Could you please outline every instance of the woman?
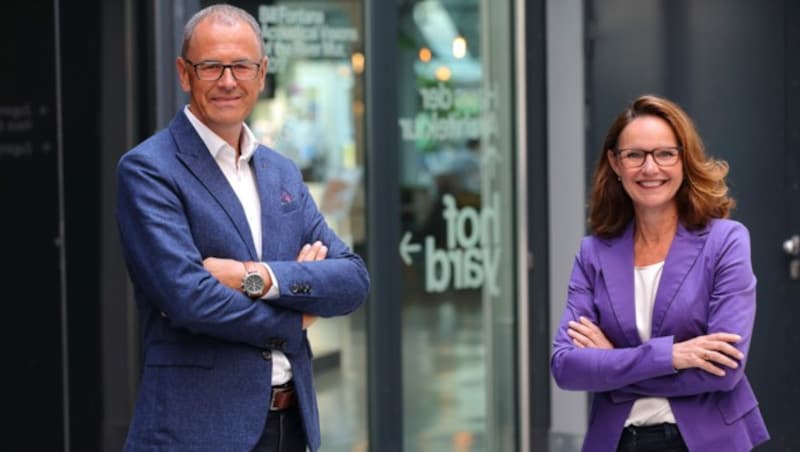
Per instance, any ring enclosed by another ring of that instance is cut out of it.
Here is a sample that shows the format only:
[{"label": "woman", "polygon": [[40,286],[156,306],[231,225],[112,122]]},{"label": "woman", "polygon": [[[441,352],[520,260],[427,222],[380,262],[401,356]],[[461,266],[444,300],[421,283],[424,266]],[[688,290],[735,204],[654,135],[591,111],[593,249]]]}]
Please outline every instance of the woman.
[{"label": "woman", "polygon": [[744,371],[755,315],[755,280],[750,261],[749,233],[742,224],[726,218],[735,201],[726,194],[727,163],[706,157],[700,137],[686,113],[673,102],[654,96],[641,96],[618,116],[608,133],[595,171],[589,219],[592,234],[582,240],[569,283],[567,306],[555,339],[551,362],[552,374],[561,389],[593,391],[592,408],[583,451],[747,451],[770,438]]}]

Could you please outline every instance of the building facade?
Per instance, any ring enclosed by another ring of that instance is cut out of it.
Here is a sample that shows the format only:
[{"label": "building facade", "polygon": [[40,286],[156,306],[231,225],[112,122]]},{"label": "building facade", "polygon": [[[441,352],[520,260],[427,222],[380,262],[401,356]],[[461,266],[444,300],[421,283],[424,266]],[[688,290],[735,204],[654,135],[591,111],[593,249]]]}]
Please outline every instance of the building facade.
[{"label": "building facade", "polygon": [[[800,232],[800,101],[800,8],[791,2],[691,1],[402,0],[387,3],[376,0],[231,0],[258,19],[270,61],[266,87],[248,123],[260,141],[296,161],[328,222],[367,262],[373,284],[367,304],[348,318],[320,320],[310,329],[325,451],[579,451],[588,413],[588,395],[556,389],[549,375],[550,342],[564,308],[568,276],[585,224],[586,190],[601,139],[614,114],[639,93],[656,92],[678,100],[696,120],[711,152],[731,162],[731,188],[740,205],[734,215],[752,230],[754,267],[759,280],[759,311],[748,371],[774,439],[762,450],[791,450],[800,446],[790,413],[798,402],[799,367],[792,359],[774,360],[770,351],[800,343],[800,336],[790,323],[800,298],[800,260],[781,244]],[[120,450],[136,396],[140,365],[135,306],[119,248],[114,212],[116,162],[126,150],[164,126],[187,101],[174,73],[185,20],[211,2],[195,0],[89,1],[76,5],[57,0],[4,3],[0,16],[8,64],[0,99],[0,198],[7,214],[0,237],[10,269],[3,281],[7,303],[3,348],[13,367],[2,404],[14,415],[6,436],[24,438],[31,450]]]}]

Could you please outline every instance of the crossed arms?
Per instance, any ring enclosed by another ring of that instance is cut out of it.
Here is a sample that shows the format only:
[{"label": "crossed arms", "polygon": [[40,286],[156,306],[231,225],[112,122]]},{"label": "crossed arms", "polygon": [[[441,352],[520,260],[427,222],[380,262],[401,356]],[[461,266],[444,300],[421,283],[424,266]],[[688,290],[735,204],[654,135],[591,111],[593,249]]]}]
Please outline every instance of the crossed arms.
[{"label": "crossed arms", "polygon": [[[203,260],[203,266],[207,271],[224,285],[235,290],[239,290],[244,276],[244,263],[236,260],[210,257]],[[311,244],[305,244],[298,254],[296,262],[311,262],[324,260],[327,255],[328,247],[324,245],[319,240]],[[265,296],[269,293],[270,289],[275,283],[272,279],[271,272],[267,271],[266,267],[262,265],[256,265],[255,269],[259,273],[266,283],[264,290]],[[302,313],[302,328],[307,329],[319,318],[314,315]]]},{"label": "crossed arms", "polygon": [[[197,196],[205,196],[207,206],[214,206],[216,200],[196,191],[204,189],[186,174],[179,184],[176,174],[183,169],[173,156],[161,149],[142,149],[125,155],[118,166],[117,216],[126,263],[136,290],[137,301],[146,312],[158,311],[168,319],[170,327],[210,336],[219,339],[262,347],[275,338],[285,339],[288,350],[301,348],[304,328],[311,324],[312,316],[343,315],[357,308],[364,301],[369,285],[369,279],[363,261],[349,250],[327,226],[304,187],[298,200],[302,214],[298,221],[303,236],[314,252],[298,250],[295,260],[275,260],[267,262],[280,284],[281,292],[279,298],[253,301],[241,291],[242,263],[207,261],[200,249],[211,245],[231,256],[248,254],[244,245],[219,240],[219,224],[228,220],[209,207],[208,213],[197,213]],[[286,287],[298,280],[314,282],[314,292],[310,294],[293,293]],[[196,233],[199,226],[210,230],[204,234]],[[215,227],[202,225],[216,221]],[[302,184],[298,171],[296,183]]]},{"label": "crossed arms", "polygon": [[707,392],[732,390],[744,376],[744,365],[749,347],[755,315],[755,280],[749,259],[750,254],[749,239],[746,229],[740,225],[730,229],[722,241],[714,267],[713,288],[707,303],[708,321],[705,331],[684,341],[676,342],[672,335],[657,337],[635,347],[617,347],[599,325],[599,318],[594,304],[593,269],[583,248],[576,259],[569,290],[567,307],[560,328],[555,337],[551,366],[556,383],[564,389],[598,392],[610,391],[612,400],[617,402],[644,397],[672,397],[693,395]]}]

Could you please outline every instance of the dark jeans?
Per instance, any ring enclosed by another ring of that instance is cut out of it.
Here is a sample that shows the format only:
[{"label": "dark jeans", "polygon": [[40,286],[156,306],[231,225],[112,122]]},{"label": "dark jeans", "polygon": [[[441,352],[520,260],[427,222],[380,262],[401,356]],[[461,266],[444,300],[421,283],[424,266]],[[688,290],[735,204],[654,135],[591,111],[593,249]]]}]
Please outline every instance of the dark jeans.
[{"label": "dark jeans", "polygon": [[625,428],[618,446],[617,452],[689,452],[685,444],[678,428],[675,424],[664,423],[656,425],[636,427],[630,426]]},{"label": "dark jeans", "polygon": [[253,452],[306,452],[306,439],[298,406],[296,404],[292,407],[281,411],[269,411],[268,418],[264,430],[260,439]]}]

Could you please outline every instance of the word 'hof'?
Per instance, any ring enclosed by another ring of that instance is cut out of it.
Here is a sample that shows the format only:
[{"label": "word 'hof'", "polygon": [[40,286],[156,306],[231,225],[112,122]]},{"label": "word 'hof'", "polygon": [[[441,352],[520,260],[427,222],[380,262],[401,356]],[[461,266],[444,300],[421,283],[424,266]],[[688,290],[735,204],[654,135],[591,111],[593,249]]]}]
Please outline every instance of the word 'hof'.
[{"label": "word 'hof'", "polygon": [[493,193],[491,205],[484,205],[480,211],[472,207],[457,208],[455,198],[448,194],[443,195],[442,199],[445,206],[442,214],[446,222],[447,236],[445,249],[438,248],[435,238],[431,236],[425,237],[425,286],[427,292],[442,292],[451,285],[456,289],[479,288],[486,284],[490,294],[499,295],[499,289],[497,285],[500,260],[500,232],[498,215],[499,201],[499,194]]},{"label": "word 'hof'", "polygon": [[[500,295],[499,280],[499,269],[501,260],[500,195],[493,187],[499,155],[496,146],[496,89],[485,87],[481,89],[452,89],[441,83],[434,87],[420,88],[419,93],[422,103],[422,110],[413,118],[400,118],[398,122],[401,129],[401,136],[404,141],[463,141],[481,138],[481,179],[483,204],[480,209],[470,206],[458,207],[454,195],[442,194],[443,209],[441,213],[446,229],[446,243],[438,243],[433,235],[426,236],[421,244],[411,242],[411,232],[407,232],[400,244],[400,254],[407,266],[412,264],[410,254],[421,251],[424,245],[425,287],[427,292],[442,292],[448,289],[472,289],[484,287],[492,297]],[[471,114],[463,112],[471,110],[476,112]]]}]

